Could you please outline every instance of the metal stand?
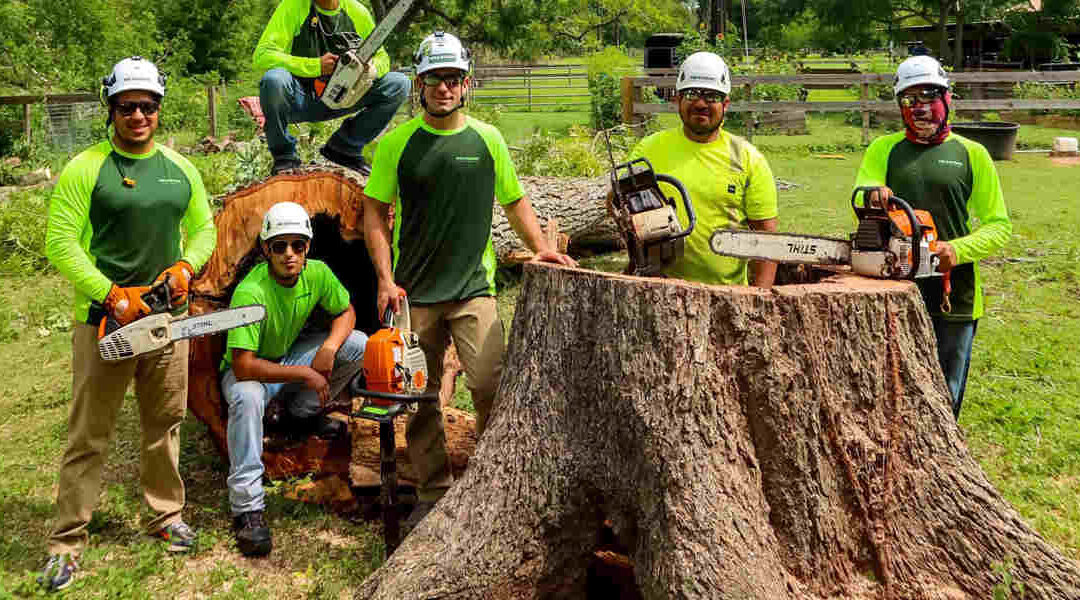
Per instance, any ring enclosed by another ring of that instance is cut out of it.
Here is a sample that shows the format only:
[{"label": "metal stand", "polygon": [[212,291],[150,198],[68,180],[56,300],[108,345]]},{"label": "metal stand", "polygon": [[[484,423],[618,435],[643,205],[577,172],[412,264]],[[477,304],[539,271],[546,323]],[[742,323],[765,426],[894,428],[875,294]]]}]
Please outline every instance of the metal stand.
[{"label": "metal stand", "polygon": [[364,399],[364,404],[358,412],[351,413],[351,416],[376,421],[379,425],[380,451],[380,501],[387,558],[393,553],[401,543],[400,526],[400,519],[397,490],[396,449],[394,430],[394,419],[421,402],[437,402],[438,392],[434,391],[417,394],[399,394],[363,389],[356,392]]}]

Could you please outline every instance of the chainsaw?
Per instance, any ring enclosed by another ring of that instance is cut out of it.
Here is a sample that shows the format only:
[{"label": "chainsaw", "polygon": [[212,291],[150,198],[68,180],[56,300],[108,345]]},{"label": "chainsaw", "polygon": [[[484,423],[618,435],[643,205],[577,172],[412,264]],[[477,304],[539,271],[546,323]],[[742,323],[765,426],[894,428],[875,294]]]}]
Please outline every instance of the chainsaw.
[{"label": "chainsaw", "polygon": [[172,307],[169,275],[163,281],[153,286],[140,297],[152,309],[150,314],[121,327],[112,315],[104,316],[99,326],[99,354],[103,360],[111,362],[129,359],[164,348],[175,341],[212,334],[261,321],[266,318],[266,308],[260,304],[246,305],[194,316],[174,318],[171,314]]},{"label": "chainsaw", "polygon": [[412,331],[407,298],[402,297],[402,325],[398,328],[393,310],[388,305],[383,320],[384,328],[379,330],[368,339],[364,352],[362,373],[352,381],[351,390],[353,394],[364,398],[364,404],[360,410],[360,416],[374,419],[392,417],[407,409],[414,411],[417,407],[415,400],[428,389],[428,374],[426,356],[420,347],[418,335]]},{"label": "chainsaw", "polygon": [[[611,175],[612,195],[610,210],[618,228],[626,243],[629,262],[626,273],[641,276],[655,276],[684,255],[684,239],[695,229],[696,215],[686,189],[680,181],[670,175],[656,174],[650,162],[644,156],[616,166],[611,150],[611,143],[608,137],[608,150],[612,165]],[[674,199],[665,197],[659,186],[659,182],[665,182],[675,187],[679,192],[689,220],[689,225],[685,228],[679,223]]]},{"label": "chainsaw", "polygon": [[331,51],[339,57],[333,71],[328,79],[320,78],[315,80],[314,91],[326,106],[332,109],[341,109],[353,107],[370,88],[374,79],[374,74],[367,71],[373,67],[369,66],[369,62],[388,37],[403,19],[416,0],[398,0],[378,25],[374,28],[365,40],[353,32],[336,32],[328,40]]},{"label": "chainsaw", "polygon": [[848,265],[853,273],[874,278],[908,280],[942,276],[944,292],[941,311],[950,312],[949,295],[951,288],[949,273],[938,272],[939,257],[935,254],[939,237],[931,215],[926,211],[913,209],[908,202],[897,196],[890,197],[886,206],[857,206],[856,201],[857,194],[878,190],[874,187],[857,187],[852,194],[851,204],[858,221],[856,230],[848,240],[799,234],[729,229],[716,229],[709,239],[710,250],[719,255],[786,263],[816,265]]}]

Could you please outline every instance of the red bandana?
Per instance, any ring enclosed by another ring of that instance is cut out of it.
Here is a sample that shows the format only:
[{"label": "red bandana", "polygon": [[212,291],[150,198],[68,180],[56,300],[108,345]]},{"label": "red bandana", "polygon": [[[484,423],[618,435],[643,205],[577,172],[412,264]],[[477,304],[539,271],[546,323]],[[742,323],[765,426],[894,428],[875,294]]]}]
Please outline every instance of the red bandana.
[{"label": "red bandana", "polygon": [[906,128],[906,138],[914,143],[929,145],[941,144],[949,134],[950,128],[948,121],[948,109],[951,102],[951,92],[946,91],[943,98],[935,99],[931,104],[919,104],[909,107],[900,106],[901,112]]}]

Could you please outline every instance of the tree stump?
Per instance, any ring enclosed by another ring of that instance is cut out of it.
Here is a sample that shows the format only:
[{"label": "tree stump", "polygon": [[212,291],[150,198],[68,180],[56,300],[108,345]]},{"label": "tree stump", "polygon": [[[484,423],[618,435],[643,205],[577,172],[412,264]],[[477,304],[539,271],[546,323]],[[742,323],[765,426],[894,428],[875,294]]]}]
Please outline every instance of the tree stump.
[{"label": "tree stump", "polygon": [[357,599],[508,598],[586,598],[587,569],[607,520],[632,560],[635,580],[643,598],[762,599],[990,598],[1000,581],[994,566],[1011,559],[1013,579],[1024,584],[1025,599],[1080,598],[1080,569],[1031,530],[992,486],[970,454],[952,416],[929,319],[915,285],[838,274],[811,284],[773,288],[719,287],[527,264],[499,394],[491,421],[465,473],[381,568],[360,586]]}]

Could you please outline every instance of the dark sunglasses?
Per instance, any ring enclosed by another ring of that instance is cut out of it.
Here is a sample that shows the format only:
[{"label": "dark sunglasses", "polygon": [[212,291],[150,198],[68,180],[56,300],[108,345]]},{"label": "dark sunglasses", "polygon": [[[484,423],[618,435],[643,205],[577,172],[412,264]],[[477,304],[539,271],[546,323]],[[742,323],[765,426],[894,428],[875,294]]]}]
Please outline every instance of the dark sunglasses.
[{"label": "dark sunglasses", "polygon": [[273,241],[268,245],[272,253],[278,255],[283,255],[290,246],[295,254],[301,254],[305,253],[308,247],[308,241],[306,240],[297,239],[292,241],[280,240]]},{"label": "dark sunglasses", "polygon": [[923,104],[930,103],[944,95],[944,90],[937,88],[927,88],[909,93],[905,93],[899,96],[899,101],[902,106],[907,107],[911,107],[917,102]]},{"label": "dark sunglasses", "polygon": [[710,104],[722,102],[726,97],[722,92],[711,90],[691,88],[683,90],[681,94],[684,99],[691,102],[701,99]]},{"label": "dark sunglasses", "polygon": [[457,88],[463,82],[463,77],[457,74],[440,76],[435,74],[426,74],[421,77],[421,81],[428,86],[436,87],[441,83],[446,83],[447,87],[451,89]]},{"label": "dark sunglasses", "polygon": [[129,116],[133,115],[136,109],[140,110],[144,116],[149,116],[157,113],[160,108],[160,103],[156,101],[142,101],[140,102],[118,102],[114,104],[114,108],[123,116]]}]

